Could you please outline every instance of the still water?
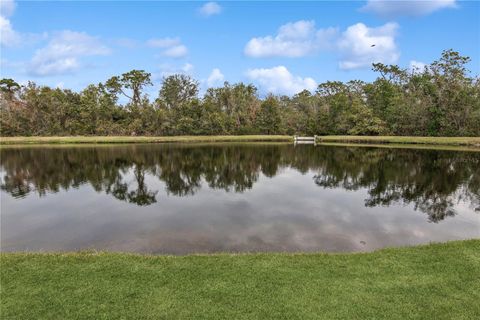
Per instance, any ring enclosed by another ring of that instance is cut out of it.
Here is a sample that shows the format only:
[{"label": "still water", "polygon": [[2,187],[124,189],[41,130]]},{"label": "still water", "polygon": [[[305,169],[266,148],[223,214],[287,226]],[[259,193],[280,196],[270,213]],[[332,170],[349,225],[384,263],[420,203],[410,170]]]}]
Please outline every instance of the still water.
[{"label": "still water", "polygon": [[65,251],[87,249],[174,254],[222,252],[292,251],[367,251],[379,248],[480,237],[480,152],[410,149],[272,144],[211,144],[207,145],[140,144],[136,145],[4,147],[0,149],[1,225],[1,251]]}]

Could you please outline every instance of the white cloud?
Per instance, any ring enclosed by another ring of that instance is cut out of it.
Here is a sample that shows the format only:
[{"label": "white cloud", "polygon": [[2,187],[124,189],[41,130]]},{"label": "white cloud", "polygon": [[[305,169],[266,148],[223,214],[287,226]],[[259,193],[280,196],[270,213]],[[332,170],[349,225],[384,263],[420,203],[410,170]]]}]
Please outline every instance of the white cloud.
[{"label": "white cloud", "polygon": [[282,94],[293,95],[305,89],[311,91],[316,90],[317,84],[315,80],[308,77],[304,78],[292,75],[285,66],[277,66],[269,69],[260,68],[262,69],[249,69],[246,74],[248,78],[258,85],[265,92],[270,92],[276,94]]},{"label": "white cloud", "polygon": [[10,22],[10,20],[0,15],[0,44],[3,46],[8,47],[15,46],[19,44],[20,44],[21,40],[20,34],[14,30]]},{"label": "white cloud", "polygon": [[210,88],[211,87],[221,84],[224,80],[224,76],[218,68],[214,68],[209,76],[207,80],[207,84]]},{"label": "white cloud", "polygon": [[314,21],[301,20],[293,23],[288,23],[280,27],[276,36],[269,36],[261,38],[252,38],[247,44],[244,51],[247,56],[254,57],[301,57],[316,53],[322,50],[331,50],[340,56],[340,69],[350,69],[370,67],[373,62],[394,63],[398,60],[400,54],[395,41],[398,28],[397,23],[389,23],[375,28],[369,27],[362,23],[358,23],[349,27],[340,34],[339,29],[331,27],[322,29],[316,29]]},{"label": "white cloud", "polygon": [[30,74],[38,76],[46,76],[70,73],[81,67],[80,58],[86,56],[106,55],[110,53],[109,48],[101,44],[97,38],[82,32],[77,32],[66,30],[56,34],[45,47],[37,50],[29,64],[27,70]]},{"label": "white cloud", "polygon": [[413,60],[409,62],[409,68],[410,72],[415,73],[421,73],[425,71],[427,65],[425,63]]},{"label": "white cloud", "polygon": [[186,46],[182,44],[181,40],[178,38],[171,38],[167,37],[165,38],[157,38],[151,39],[147,41],[147,46],[157,48],[162,48],[163,50],[160,54],[167,57],[176,58],[180,58],[184,57],[188,54],[188,50]]},{"label": "white cloud", "polygon": [[207,2],[209,3],[205,3],[199,10],[200,14],[201,14],[204,16],[210,16],[218,14],[220,14],[222,10],[221,6],[215,2]]},{"label": "white cloud", "polygon": [[339,65],[341,69],[353,69],[371,66],[373,62],[392,63],[396,63],[400,55],[399,51],[395,42],[395,38],[398,27],[397,23],[388,23],[382,26],[375,28],[370,28],[362,23],[358,23],[349,27],[342,34],[337,44],[341,59]]},{"label": "white cloud", "polygon": [[390,17],[407,16],[418,16],[427,15],[438,10],[448,8],[455,8],[457,5],[455,0],[425,0],[421,1],[415,0],[405,0],[401,1],[395,0],[369,0],[366,5],[359,10],[366,12],[371,12],[383,17],[392,18]]},{"label": "white cloud", "polygon": [[285,24],[280,27],[276,36],[271,36],[252,38],[245,47],[244,52],[247,56],[254,57],[272,57],[276,56],[287,57],[302,57],[314,53],[320,49],[324,49],[330,47],[332,38],[337,34],[337,28],[331,28],[315,30],[315,21],[300,20],[300,21]]},{"label": "white cloud", "polygon": [[0,3],[0,42],[1,46],[8,47],[19,45],[21,41],[21,35],[13,29],[11,22],[8,18],[12,15],[15,9],[15,5],[14,1],[10,0],[2,0]]}]

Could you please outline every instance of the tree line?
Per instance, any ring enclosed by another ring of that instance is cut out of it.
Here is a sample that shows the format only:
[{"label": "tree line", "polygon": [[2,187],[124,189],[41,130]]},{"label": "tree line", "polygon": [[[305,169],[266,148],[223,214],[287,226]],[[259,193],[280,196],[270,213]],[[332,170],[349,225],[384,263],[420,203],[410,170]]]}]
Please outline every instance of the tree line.
[{"label": "tree line", "polygon": [[472,77],[466,67],[471,59],[451,50],[442,51],[441,57],[423,69],[411,70],[403,69],[396,65],[373,64],[373,69],[379,76],[371,83],[358,80],[345,82],[329,81],[319,84],[315,93],[305,90],[291,97],[270,94],[262,98],[254,85],[241,83],[232,84],[225,82],[223,86],[207,89],[203,96],[199,97],[199,82],[187,75],[177,74],[163,78],[157,99],[151,100],[144,90],[152,85],[151,74],[141,70],[135,70],[110,78],[105,83],[91,84],[80,92],[38,85],[32,82],[22,86],[12,79],[0,79],[0,136],[128,135],[213,135],[272,134],[341,135],[401,135],[424,136],[480,136],[480,80],[478,76]]}]

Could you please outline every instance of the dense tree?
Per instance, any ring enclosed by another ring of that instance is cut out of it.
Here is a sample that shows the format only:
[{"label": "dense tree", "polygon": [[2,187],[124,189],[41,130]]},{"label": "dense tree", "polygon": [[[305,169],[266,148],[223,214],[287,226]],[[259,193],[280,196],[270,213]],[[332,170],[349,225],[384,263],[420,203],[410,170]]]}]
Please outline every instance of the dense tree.
[{"label": "dense tree", "polygon": [[160,89],[158,101],[160,105],[172,109],[179,107],[197,97],[199,90],[199,83],[187,75],[180,74],[176,74],[164,78],[161,89]]},{"label": "dense tree", "polygon": [[67,89],[51,88],[30,82],[25,85],[20,85],[12,79],[0,79],[0,134],[4,136],[27,135],[188,135],[245,134],[291,134],[324,135],[329,134],[447,136],[480,136],[480,79],[471,77],[466,67],[470,59],[452,50],[442,52],[441,57],[423,69],[407,70],[395,65],[373,64],[373,71],[379,75],[371,84],[356,80],[347,82],[329,81],[320,84],[315,93],[304,90],[290,97],[268,95],[262,99],[256,87],[250,84],[225,82],[223,86],[207,89],[203,97],[199,97],[199,82],[186,75],[176,74],[164,78],[156,101],[151,101],[144,89],[152,85],[151,75],[143,70],[134,70],[110,78],[106,82],[88,86],[79,93]]},{"label": "dense tree", "polygon": [[255,130],[254,126],[256,117],[260,103],[257,94],[257,88],[251,84],[247,85],[243,83],[232,84],[225,82],[223,87],[215,88],[209,88],[204,97],[204,103],[211,106],[215,112],[224,113],[225,115],[224,119],[225,123],[224,127],[227,133],[236,134],[244,134],[253,133]]},{"label": "dense tree", "polygon": [[273,134],[278,133],[281,122],[279,108],[277,100],[273,96],[269,96],[261,105],[259,114],[257,118],[257,127],[261,134]]}]

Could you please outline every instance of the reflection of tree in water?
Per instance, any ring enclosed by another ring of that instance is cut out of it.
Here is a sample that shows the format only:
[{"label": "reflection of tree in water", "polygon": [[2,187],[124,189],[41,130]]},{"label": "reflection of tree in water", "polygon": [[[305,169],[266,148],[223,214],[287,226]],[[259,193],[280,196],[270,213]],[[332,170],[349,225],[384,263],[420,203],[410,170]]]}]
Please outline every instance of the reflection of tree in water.
[{"label": "reflection of tree in water", "polygon": [[194,195],[205,181],[210,188],[241,192],[251,188],[258,179],[260,172],[267,177],[275,177],[280,167],[292,167],[304,174],[310,170],[317,171],[313,181],[323,188],[342,188],[349,190],[367,189],[369,196],[365,201],[366,206],[388,206],[394,203],[414,204],[415,209],[427,213],[430,221],[437,222],[455,214],[454,205],[462,200],[480,207],[480,153],[425,150],[347,147],[324,147],[277,145],[214,145],[202,146],[142,145],[65,148],[6,148],[1,150],[1,167],[4,172],[0,187],[15,197],[23,197],[34,191],[42,196],[49,192],[57,192],[62,189],[76,188],[83,184],[89,183],[97,192],[105,192],[120,200],[143,206],[155,203],[158,190],[149,190],[146,176],[156,177],[165,183],[167,193],[178,196]]},{"label": "reflection of tree in water", "polygon": [[134,171],[135,179],[137,183],[137,189],[130,191],[126,195],[128,202],[137,204],[141,206],[148,205],[156,202],[156,195],[158,191],[152,192],[154,191],[149,191],[147,186],[145,183],[145,172],[140,165],[136,165]]},{"label": "reflection of tree in water", "polygon": [[427,213],[430,221],[437,222],[456,214],[453,208],[455,203],[463,199],[474,205],[480,203],[479,193],[480,159],[480,153],[426,150],[355,148],[325,150],[326,164],[314,178],[315,183],[326,188],[333,188],[342,187],[348,190],[368,189],[369,198],[365,200],[365,206],[388,206],[394,203],[414,204],[415,209]]}]

